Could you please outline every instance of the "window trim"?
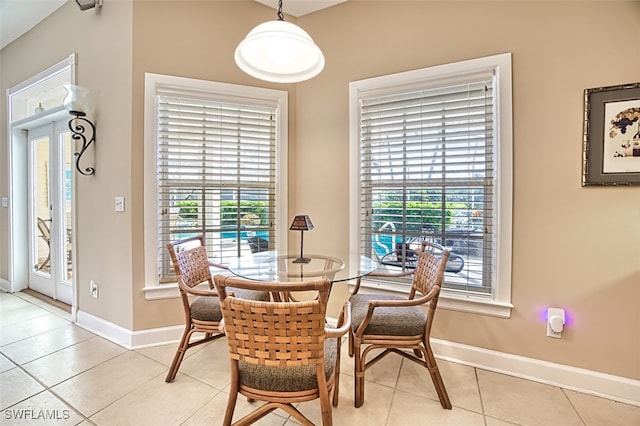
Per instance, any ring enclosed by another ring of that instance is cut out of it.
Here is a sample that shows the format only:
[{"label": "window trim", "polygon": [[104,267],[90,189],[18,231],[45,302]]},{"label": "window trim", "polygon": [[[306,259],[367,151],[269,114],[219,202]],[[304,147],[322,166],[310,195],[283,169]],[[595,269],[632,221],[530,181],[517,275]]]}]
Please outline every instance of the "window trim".
[{"label": "window trim", "polygon": [[[496,125],[494,129],[496,141],[496,168],[495,185],[497,221],[495,234],[497,243],[496,250],[494,287],[491,296],[472,295],[457,291],[442,290],[439,305],[442,308],[509,318],[513,307],[511,300],[512,236],[513,185],[512,84],[511,52],[491,56],[355,81],[349,83],[350,133],[350,251],[360,252],[360,161],[359,148],[360,108],[359,99],[395,90],[409,90],[413,87],[429,85],[440,86],[459,77],[489,70],[494,72],[496,77]],[[364,279],[363,284],[379,291],[388,292],[400,291]]]},{"label": "window trim", "polygon": [[276,250],[286,250],[287,238],[287,206],[288,154],[287,150],[288,130],[288,92],[279,90],[261,88],[150,73],[145,73],[144,140],[144,248],[145,280],[143,289],[146,300],[151,300],[177,297],[179,294],[176,283],[160,283],[157,274],[157,198],[157,183],[156,179],[157,163],[156,159],[157,141],[157,88],[163,88],[187,92],[191,91],[208,92],[220,97],[232,100],[236,97],[251,98],[277,103],[276,124],[276,218]]}]

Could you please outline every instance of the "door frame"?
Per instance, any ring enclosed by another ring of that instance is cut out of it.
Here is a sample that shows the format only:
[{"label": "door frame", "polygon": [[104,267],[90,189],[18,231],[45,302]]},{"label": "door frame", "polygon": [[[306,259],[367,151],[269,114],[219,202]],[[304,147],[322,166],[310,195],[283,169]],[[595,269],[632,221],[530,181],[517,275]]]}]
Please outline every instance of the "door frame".
[{"label": "door frame", "polygon": [[[17,119],[19,114],[12,101],[12,97],[31,90],[40,83],[60,73],[69,73],[68,83],[76,85],[77,65],[77,54],[73,53],[67,58],[36,75],[7,90],[8,158],[8,173],[9,177],[8,198],[8,280],[0,279],[0,288],[8,292],[18,292],[27,288],[29,271],[28,233],[27,148],[27,131],[53,121],[57,121],[71,118],[62,104],[62,97],[59,105],[55,105],[36,115],[30,115],[23,119]],[[73,266],[71,320],[75,322],[77,318],[78,287],[76,283],[78,274],[74,253],[73,260]],[[72,227],[77,230],[77,222],[75,214],[77,203],[77,190],[74,182],[71,189],[74,201],[72,205]],[[72,237],[72,247],[77,247],[76,232]]]},{"label": "door frame", "polygon": [[[67,279],[68,264],[66,247],[67,235],[67,226],[73,232],[73,211],[68,211],[67,207],[72,210],[74,194],[71,190],[75,179],[71,173],[69,185],[70,206],[67,206],[65,190],[67,166],[73,170],[73,157],[69,151],[73,151],[73,143],[66,118],[33,129],[28,131],[27,166],[28,208],[29,270],[28,282],[29,288],[52,298],[71,305],[73,297],[73,268],[71,280]],[[49,222],[49,273],[39,272],[33,263],[39,260],[31,257],[35,254],[40,231],[35,220],[44,214],[37,213],[40,194],[38,194],[40,182],[35,181],[38,164],[36,164],[38,149],[35,142],[48,139],[46,179],[47,179],[47,199],[46,216],[42,218]]]}]

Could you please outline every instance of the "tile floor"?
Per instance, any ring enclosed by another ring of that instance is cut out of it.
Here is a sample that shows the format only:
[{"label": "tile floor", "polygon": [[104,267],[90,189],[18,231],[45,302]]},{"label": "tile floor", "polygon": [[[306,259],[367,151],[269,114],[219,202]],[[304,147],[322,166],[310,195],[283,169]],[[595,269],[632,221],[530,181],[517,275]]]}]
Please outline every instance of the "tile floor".
[{"label": "tile floor", "polygon": [[[23,293],[11,294],[0,292],[0,424],[23,425],[29,424],[82,425],[220,425],[228,394],[228,366],[225,340],[219,340],[188,351],[175,382],[167,384],[164,379],[176,347],[172,344],[131,351],[123,348],[72,324],[68,314]],[[445,361],[439,363],[453,406],[453,410],[442,410],[426,370],[399,357],[388,357],[367,372],[366,398],[364,406],[358,409],[353,407],[353,363],[344,350],[339,405],[333,412],[334,424],[354,426],[459,425],[466,426],[543,425],[640,426],[640,408],[584,394]],[[265,426],[298,424],[279,413],[272,413],[257,424]],[[302,403],[301,410],[317,423],[320,417],[317,401]],[[240,396],[235,418],[247,412],[251,406]]]}]

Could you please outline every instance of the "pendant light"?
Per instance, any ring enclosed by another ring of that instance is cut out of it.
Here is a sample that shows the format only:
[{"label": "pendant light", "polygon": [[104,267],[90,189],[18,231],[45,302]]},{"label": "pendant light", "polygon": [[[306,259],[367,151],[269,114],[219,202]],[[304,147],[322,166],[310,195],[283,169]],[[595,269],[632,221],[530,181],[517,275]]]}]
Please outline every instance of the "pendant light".
[{"label": "pendant light", "polygon": [[253,28],[235,50],[235,60],[238,66],[249,75],[262,80],[279,83],[291,83],[305,81],[315,76],[322,71],[324,64],[324,57],[320,49],[303,29],[294,24],[285,22],[282,11],[282,0],[279,0],[277,16],[277,20],[263,23]]}]

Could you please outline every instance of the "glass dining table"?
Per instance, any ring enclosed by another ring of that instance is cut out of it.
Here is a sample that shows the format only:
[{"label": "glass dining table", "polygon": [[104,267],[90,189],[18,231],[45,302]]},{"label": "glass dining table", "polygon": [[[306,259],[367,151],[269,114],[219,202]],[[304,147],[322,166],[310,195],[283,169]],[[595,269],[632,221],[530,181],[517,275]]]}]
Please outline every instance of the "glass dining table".
[{"label": "glass dining table", "polygon": [[230,272],[242,278],[261,281],[302,281],[326,277],[333,283],[356,279],[372,272],[378,267],[378,263],[368,257],[355,253],[331,251],[316,251],[312,253],[305,253],[304,256],[309,262],[299,262],[299,253],[271,251],[263,251],[240,257],[234,259],[227,265]]},{"label": "glass dining table", "polygon": [[[228,271],[241,278],[259,281],[272,282],[288,282],[312,280],[327,277],[331,282],[331,294],[336,292],[335,284],[356,279],[372,272],[378,267],[378,263],[367,257],[355,253],[331,251],[318,251],[303,254],[306,261],[302,262],[299,259],[299,253],[271,251],[263,251],[235,258],[227,265]],[[294,295],[288,292],[272,292],[272,299],[278,301],[299,301],[301,294]],[[336,298],[349,298],[345,293]],[[345,287],[337,293],[344,293]]]}]

